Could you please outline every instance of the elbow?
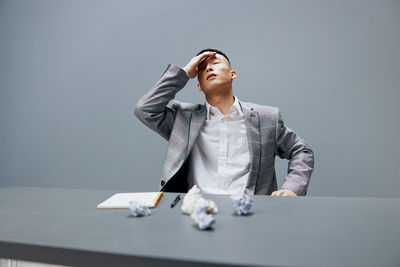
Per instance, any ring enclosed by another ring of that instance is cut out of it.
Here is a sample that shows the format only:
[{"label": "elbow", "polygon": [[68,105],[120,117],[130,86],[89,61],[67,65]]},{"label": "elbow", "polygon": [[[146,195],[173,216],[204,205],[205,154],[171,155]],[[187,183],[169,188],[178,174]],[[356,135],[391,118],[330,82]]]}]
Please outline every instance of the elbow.
[{"label": "elbow", "polygon": [[138,118],[140,117],[140,114],[142,114],[142,108],[137,104],[135,107],[134,111],[134,115]]},{"label": "elbow", "polygon": [[299,156],[304,163],[306,167],[307,166],[309,170],[310,176],[313,171],[314,171],[314,152],[310,148],[306,147],[302,149],[300,153],[297,154],[298,158]]},{"label": "elbow", "polygon": [[136,105],[134,111],[134,115],[139,119],[141,119],[145,117],[145,112],[146,114],[144,106],[140,104],[140,100]]},{"label": "elbow", "polygon": [[312,149],[305,144],[305,142],[302,142],[299,146],[290,153],[289,160],[300,159],[307,163],[307,164],[312,170],[314,167],[314,153]]}]

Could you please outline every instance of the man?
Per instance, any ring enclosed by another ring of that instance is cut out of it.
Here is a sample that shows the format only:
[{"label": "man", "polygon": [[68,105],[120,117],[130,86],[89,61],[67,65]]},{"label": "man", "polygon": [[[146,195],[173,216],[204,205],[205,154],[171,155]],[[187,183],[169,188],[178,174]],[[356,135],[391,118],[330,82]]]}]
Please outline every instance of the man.
[{"label": "man", "polygon": [[[170,64],[160,79],[147,94],[138,101],[134,114],[147,126],[169,141],[162,174],[161,186],[163,191],[186,192],[195,183],[204,193],[219,194],[234,194],[243,192],[247,194],[262,194],[276,196],[290,196],[305,195],[314,166],[313,151],[305,145],[304,141],[285,125],[277,108],[239,101],[233,94],[232,82],[236,77],[236,72],[232,70],[228,57],[221,51],[214,49],[203,49],[183,68]],[[202,105],[184,103],[174,100],[175,95],[185,86],[188,80],[198,76],[198,89],[205,94],[206,103]],[[274,166],[275,155],[289,160],[288,173],[281,189],[277,191],[277,184]]]}]

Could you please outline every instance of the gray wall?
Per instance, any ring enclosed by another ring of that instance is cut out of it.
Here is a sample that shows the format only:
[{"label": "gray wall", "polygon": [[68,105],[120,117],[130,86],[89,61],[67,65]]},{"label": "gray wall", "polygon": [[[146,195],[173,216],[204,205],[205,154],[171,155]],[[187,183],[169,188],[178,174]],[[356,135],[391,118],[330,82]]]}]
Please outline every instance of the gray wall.
[{"label": "gray wall", "polygon": [[[56,1],[52,0],[24,1],[2,0],[0,7],[0,186],[16,185],[52,187],[110,189],[136,191],[157,191],[166,142],[144,126],[132,115],[135,103],[158,79],[169,62],[184,66],[194,53],[205,47],[214,47],[226,51],[239,75],[234,83],[235,94],[242,100],[280,107],[286,123],[308,142],[315,151],[316,167],[309,189],[309,195],[400,197],[400,130],[398,117],[400,94],[400,1],[327,1],[184,1]],[[204,102],[203,94],[196,91],[196,83],[193,79],[176,98],[189,102]],[[279,159],[277,166],[281,185],[288,163]]]}]

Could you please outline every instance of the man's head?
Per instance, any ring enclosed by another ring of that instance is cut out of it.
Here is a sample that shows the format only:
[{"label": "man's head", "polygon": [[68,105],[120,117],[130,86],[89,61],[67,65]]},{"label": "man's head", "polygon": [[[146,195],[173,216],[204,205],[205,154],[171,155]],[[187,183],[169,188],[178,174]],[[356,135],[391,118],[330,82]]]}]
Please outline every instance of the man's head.
[{"label": "man's head", "polygon": [[232,80],[236,78],[236,72],[233,70],[231,68],[230,62],[227,56],[221,51],[214,49],[209,48],[201,50],[197,55],[199,55],[205,52],[214,52],[217,54],[214,56],[208,57],[203,60],[198,66],[198,86],[199,90],[203,91],[207,95],[214,94],[214,93],[218,94],[222,93],[227,90],[232,90]]}]

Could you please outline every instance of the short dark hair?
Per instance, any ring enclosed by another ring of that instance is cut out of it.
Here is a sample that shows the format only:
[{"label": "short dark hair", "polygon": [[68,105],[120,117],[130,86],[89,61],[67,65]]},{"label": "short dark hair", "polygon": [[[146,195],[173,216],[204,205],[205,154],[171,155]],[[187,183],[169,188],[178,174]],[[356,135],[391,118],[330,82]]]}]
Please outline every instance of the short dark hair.
[{"label": "short dark hair", "polygon": [[205,49],[204,49],[199,52],[196,56],[197,56],[203,53],[204,52],[216,52],[216,53],[221,55],[225,57],[228,61],[230,65],[231,64],[229,59],[226,55],[226,54],[221,51],[217,49],[209,48]]}]

